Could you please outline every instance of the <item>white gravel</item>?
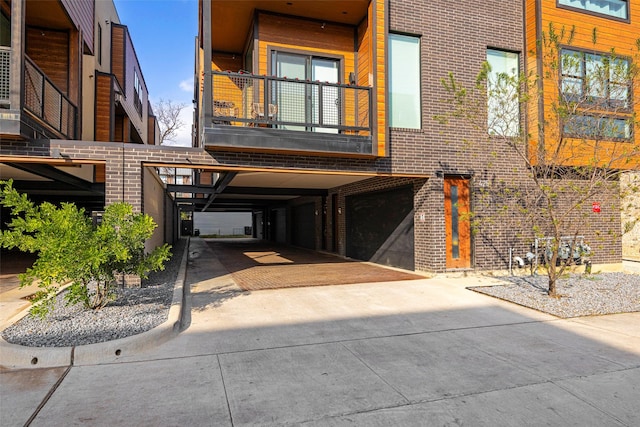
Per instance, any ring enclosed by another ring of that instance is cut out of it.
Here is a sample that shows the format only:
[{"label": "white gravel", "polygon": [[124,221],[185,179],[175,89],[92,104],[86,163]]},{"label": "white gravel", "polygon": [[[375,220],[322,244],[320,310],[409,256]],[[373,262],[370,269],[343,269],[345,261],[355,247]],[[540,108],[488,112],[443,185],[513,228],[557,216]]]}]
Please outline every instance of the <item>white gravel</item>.
[{"label": "white gravel", "polygon": [[116,300],[100,310],[89,310],[80,305],[66,306],[63,298],[64,292],[58,295],[55,310],[43,319],[35,318],[28,315],[18,322],[2,331],[2,338],[10,343],[36,347],[63,347],[89,344],[108,341],[138,334],[149,330],[166,321],[172,301],[175,282],[186,245],[186,239],[181,239],[174,244],[172,249],[173,257],[165,264],[165,270],[151,273],[148,279],[143,280],[141,288],[121,288],[116,291],[118,295]]},{"label": "white gravel", "polygon": [[548,282],[547,276],[530,276],[504,277],[505,285],[482,287],[471,287],[472,290],[544,312],[563,318],[631,312],[640,311],[640,275],[623,273],[601,273],[592,275],[574,274],[557,282],[557,292],[561,295],[560,299],[547,296]]}]

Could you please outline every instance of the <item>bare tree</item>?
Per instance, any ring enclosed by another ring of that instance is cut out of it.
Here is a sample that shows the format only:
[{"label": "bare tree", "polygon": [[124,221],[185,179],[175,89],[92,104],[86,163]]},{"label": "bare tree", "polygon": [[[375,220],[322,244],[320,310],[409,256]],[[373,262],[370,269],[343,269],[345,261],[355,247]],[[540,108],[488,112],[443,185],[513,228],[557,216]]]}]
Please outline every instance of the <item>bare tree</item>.
[{"label": "bare tree", "polygon": [[[603,249],[621,236],[620,209],[626,207],[620,201],[625,193],[638,193],[638,186],[621,185],[620,176],[630,170],[638,170],[640,162],[640,143],[634,136],[638,129],[637,113],[640,107],[640,74],[637,63],[640,58],[640,38],[623,57],[613,50],[603,53],[596,48],[597,28],[592,31],[593,50],[572,48],[576,29],[555,28],[551,24],[537,45],[541,65],[528,75],[513,73],[495,73],[487,61],[483,66],[474,85],[466,88],[452,73],[442,81],[449,110],[437,118],[443,123],[461,119],[486,133],[489,147],[495,147],[494,158],[506,152],[515,157],[526,172],[526,182],[511,182],[507,179],[497,178],[476,191],[475,211],[468,218],[476,230],[496,221],[495,215],[501,215],[517,227],[520,239],[540,249],[530,254],[532,261],[543,263],[548,277],[548,295],[558,297],[556,282],[572,265],[583,261],[598,246]],[[526,133],[521,124],[521,118],[526,115],[531,125]],[[496,168],[493,177],[505,176],[490,160],[487,169]],[[483,216],[484,208],[493,207],[494,216]],[[587,230],[593,242],[585,242],[582,236]],[[602,210],[608,217],[593,215]]]},{"label": "bare tree", "polygon": [[153,107],[160,129],[160,145],[168,141],[173,141],[175,138],[179,129],[183,127],[185,124],[180,118],[181,111],[186,107],[186,103],[174,103],[170,100],[165,100],[161,98]]}]

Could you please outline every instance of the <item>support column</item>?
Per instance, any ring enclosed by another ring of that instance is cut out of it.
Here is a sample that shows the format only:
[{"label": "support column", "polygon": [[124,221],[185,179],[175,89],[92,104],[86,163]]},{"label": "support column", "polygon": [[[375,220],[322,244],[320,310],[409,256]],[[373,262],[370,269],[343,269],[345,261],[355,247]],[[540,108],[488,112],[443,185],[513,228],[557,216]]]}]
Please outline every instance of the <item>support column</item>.
[{"label": "support column", "polygon": [[113,149],[108,150],[105,175],[105,204],[108,205],[117,202],[125,202],[132,205],[134,212],[142,212],[142,169],[141,162],[134,148],[134,144],[123,144],[115,144]]},{"label": "support column", "polygon": [[203,47],[204,58],[203,71],[204,75],[203,88],[203,97],[202,101],[203,109],[203,121],[202,126],[206,127],[210,126],[213,115],[212,57],[211,2],[210,0],[203,0]]},{"label": "support column", "polygon": [[[142,212],[142,170],[141,163],[135,151],[131,146],[132,144],[123,144],[114,144],[113,148],[110,148],[106,157],[105,184],[105,205],[109,205],[117,202],[125,202],[132,205],[134,213]],[[140,287],[141,283],[140,277],[136,275],[122,275],[117,278],[118,283],[125,287]]]},{"label": "support column", "polygon": [[21,98],[22,74],[25,43],[25,0],[13,0],[11,3],[11,40],[10,63],[10,72],[9,101],[11,110],[21,110]]}]

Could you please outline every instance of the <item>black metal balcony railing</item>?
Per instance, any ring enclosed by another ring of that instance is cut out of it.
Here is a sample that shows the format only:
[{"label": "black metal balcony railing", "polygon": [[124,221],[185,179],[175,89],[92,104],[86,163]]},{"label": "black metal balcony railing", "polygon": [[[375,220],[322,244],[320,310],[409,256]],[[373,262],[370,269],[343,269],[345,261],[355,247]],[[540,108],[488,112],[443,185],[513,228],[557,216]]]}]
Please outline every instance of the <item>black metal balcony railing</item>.
[{"label": "black metal balcony railing", "polygon": [[9,47],[0,46],[0,104],[9,104],[9,96],[10,88],[9,84],[10,78],[10,57],[11,51]]},{"label": "black metal balcony railing", "polygon": [[298,131],[333,133],[343,133],[370,137],[372,128],[371,115],[371,87],[282,78],[241,73],[212,71],[213,114],[212,124],[237,126],[266,127]]},{"label": "black metal balcony railing", "polygon": [[76,122],[77,108],[47,77],[28,57],[25,57],[24,84],[24,107],[57,131],[69,139],[75,139],[76,135]]}]

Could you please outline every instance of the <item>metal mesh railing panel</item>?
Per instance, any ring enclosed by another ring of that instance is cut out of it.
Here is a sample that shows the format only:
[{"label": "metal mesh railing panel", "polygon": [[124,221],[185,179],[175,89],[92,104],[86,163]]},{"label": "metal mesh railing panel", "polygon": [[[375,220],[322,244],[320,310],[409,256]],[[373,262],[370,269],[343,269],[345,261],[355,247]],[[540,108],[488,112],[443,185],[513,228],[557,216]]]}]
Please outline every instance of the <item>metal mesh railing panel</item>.
[{"label": "metal mesh railing panel", "polygon": [[291,130],[318,132],[349,133],[359,135],[371,135],[370,113],[370,96],[371,88],[356,86],[289,79],[240,73],[220,72],[212,72],[213,124],[241,126],[257,126]]},{"label": "metal mesh railing panel", "polygon": [[67,97],[50,81],[43,74],[29,59],[25,63],[25,94],[24,107],[41,119],[54,129],[70,139],[75,139],[77,107],[71,103]]},{"label": "metal mesh railing panel", "polygon": [[9,103],[10,85],[10,49],[0,47],[0,103]]}]

